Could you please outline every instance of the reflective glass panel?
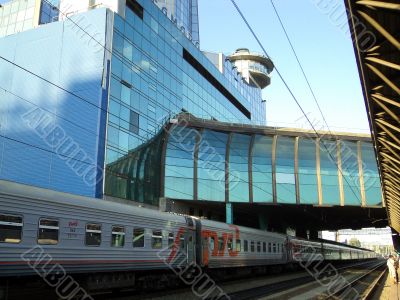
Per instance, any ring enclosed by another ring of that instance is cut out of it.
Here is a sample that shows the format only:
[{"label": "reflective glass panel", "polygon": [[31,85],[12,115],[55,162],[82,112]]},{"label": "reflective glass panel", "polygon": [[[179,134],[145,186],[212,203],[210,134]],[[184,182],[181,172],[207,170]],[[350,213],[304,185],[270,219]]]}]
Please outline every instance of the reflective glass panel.
[{"label": "reflective glass panel", "polygon": [[232,134],[232,136],[229,153],[229,202],[249,202],[249,185],[248,162],[249,150],[251,138],[252,137],[248,135],[238,134]]},{"label": "reflective glass panel", "polygon": [[298,167],[299,183],[300,199],[300,203],[305,204],[318,204],[318,184],[317,180],[316,159],[316,142],[314,139],[300,138],[299,140],[298,157]]},{"label": "reflective glass panel", "polygon": [[361,205],[361,194],[359,174],[358,157],[358,151],[357,142],[351,141],[341,141],[341,157],[342,173],[344,196],[344,201],[345,205]]},{"label": "reflective glass panel", "polygon": [[228,136],[226,133],[217,132],[209,130],[203,130],[201,141],[199,145],[198,160],[198,198],[201,200],[218,201],[225,202],[225,165],[226,147]]},{"label": "reflective glass panel", "polygon": [[375,154],[372,143],[362,142],[361,147],[362,165],[363,171],[364,185],[366,200],[366,205],[369,206],[377,206],[375,205],[382,206],[381,188],[380,179],[376,161]]},{"label": "reflective glass panel", "polygon": [[166,197],[171,198],[178,199],[193,200],[193,192],[194,160],[193,156],[197,138],[199,134],[196,129],[181,126],[177,126],[170,129],[166,154],[165,177],[165,193]]},{"label": "reflective glass panel", "polygon": [[321,172],[322,192],[323,204],[332,205],[340,205],[340,196],[338,176],[337,155],[337,148],[336,141],[329,141],[321,139],[320,144],[320,156]]},{"label": "reflective glass panel", "polygon": [[277,200],[280,203],[290,203],[295,204],[296,202],[295,179],[294,172],[294,147],[295,139],[291,137],[278,136],[277,140],[276,157],[276,178]]},{"label": "reflective glass panel", "polygon": [[255,138],[252,153],[252,162],[253,202],[273,202],[272,179],[272,150],[273,136],[266,136],[256,135]]}]

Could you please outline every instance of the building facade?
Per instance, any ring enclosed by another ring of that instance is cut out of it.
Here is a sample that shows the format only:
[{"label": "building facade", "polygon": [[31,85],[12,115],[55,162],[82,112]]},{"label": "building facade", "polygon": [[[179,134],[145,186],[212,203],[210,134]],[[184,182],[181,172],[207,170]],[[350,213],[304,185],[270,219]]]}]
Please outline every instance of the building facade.
[{"label": "building facade", "polygon": [[382,207],[380,183],[371,140],[368,135],[362,135],[338,133],[320,133],[322,137],[318,137],[314,132],[294,129],[279,129],[268,127],[235,125],[231,124],[197,119],[189,115],[182,115],[177,119],[173,119],[159,135],[146,145],[112,163],[107,165],[106,180],[107,194],[127,199],[143,201],[153,201],[152,205],[157,205],[158,199],[163,198],[169,200],[231,203],[266,204],[291,204],[321,206],[345,206]]},{"label": "building facade", "polygon": [[[0,108],[2,112],[0,177],[20,182],[72,193],[102,198],[104,194],[104,173],[105,165],[111,164],[152,139],[168,118],[187,110],[196,116],[215,120],[254,123],[262,122],[266,118],[259,113],[265,105],[261,99],[261,92],[249,94],[249,85],[237,73],[233,76],[231,71],[221,72],[213,64],[163,11],[151,1],[130,1],[125,9],[125,18],[107,8],[101,7],[78,14],[71,13],[68,18],[0,39],[2,96]],[[61,134],[71,148],[70,152],[58,148],[60,140],[44,140],[45,128],[50,137],[56,133]],[[21,123],[21,116],[37,117],[35,122],[24,119]],[[16,157],[29,157],[26,161],[19,161]]]}]

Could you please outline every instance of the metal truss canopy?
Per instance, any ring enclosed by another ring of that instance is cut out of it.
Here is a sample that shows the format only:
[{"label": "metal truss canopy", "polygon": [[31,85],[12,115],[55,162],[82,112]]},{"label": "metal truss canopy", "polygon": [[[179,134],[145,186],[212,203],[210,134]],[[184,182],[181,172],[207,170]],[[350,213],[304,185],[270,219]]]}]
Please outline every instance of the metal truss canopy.
[{"label": "metal truss canopy", "polygon": [[389,224],[395,231],[400,232],[400,111],[400,0],[387,2],[374,0],[345,0],[346,8],[361,80],[365,102],[373,138],[381,179],[383,196],[386,203]]}]

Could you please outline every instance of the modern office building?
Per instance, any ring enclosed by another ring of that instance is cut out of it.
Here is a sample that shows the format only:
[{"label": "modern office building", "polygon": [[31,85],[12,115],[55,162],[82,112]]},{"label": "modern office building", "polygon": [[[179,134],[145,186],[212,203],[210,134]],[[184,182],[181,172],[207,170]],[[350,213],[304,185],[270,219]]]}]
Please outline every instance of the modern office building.
[{"label": "modern office building", "polygon": [[58,10],[59,0],[13,0],[0,5],[0,37],[16,33],[38,27],[40,25],[50,23],[58,20],[59,11]]},{"label": "modern office building", "polygon": [[[222,72],[212,63],[165,13],[151,1],[128,1],[123,11],[115,12],[108,8],[100,7],[76,14],[71,12],[65,20],[49,24],[0,39],[0,89],[2,93],[1,110],[7,112],[2,115],[0,177],[43,187],[90,196],[103,197],[104,187],[103,182],[104,166],[116,161],[152,138],[169,118],[185,110],[199,117],[230,122],[256,123],[265,122],[265,105],[262,101],[261,90],[250,86],[228,61],[223,61],[227,68]],[[57,131],[77,152],[58,149],[60,140],[45,140],[43,134],[44,129]],[[31,112],[39,119],[34,122],[20,117],[32,116]],[[60,8],[65,7],[62,0]],[[19,157],[27,157],[21,161]]]},{"label": "modern office building", "polygon": [[[162,11],[182,32],[189,39],[198,47],[200,39],[199,36],[198,5],[198,0],[149,0],[158,6]],[[78,1],[74,0],[61,0],[60,9],[60,19],[64,19],[72,14],[81,13],[95,8],[104,7],[108,8],[117,13],[124,18],[125,16],[125,8],[128,6],[134,6],[135,1],[129,0],[82,0]]]},{"label": "modern office building", "polygon": [[199,26],[198,9],[198,0],[155,0],[156,5],[161,8],[166,15],[170,18],[174,20],[176,19],[177,26],[184,32],[187,34],[188,38],[193,40],[196,45],[200,44]]}]

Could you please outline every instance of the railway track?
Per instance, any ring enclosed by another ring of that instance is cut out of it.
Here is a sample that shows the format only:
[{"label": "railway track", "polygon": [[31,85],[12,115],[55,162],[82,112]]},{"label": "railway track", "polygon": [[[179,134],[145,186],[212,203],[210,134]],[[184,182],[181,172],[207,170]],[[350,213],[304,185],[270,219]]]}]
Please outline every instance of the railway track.
[{"label": "railway track", "polygon": [[386,269],[385,262],[376,266],[370,270],[366,273],[358,276],[347,284],[336,291],[327,297],[323,298],[325,300],[334,300],[359,299],[366,300],[371,299],[375,292],[378,285],[383,278],[387,271]]},{"label": "railway track", "polygon": [[[250,300],[263,298],[267,297],[267,299],[287,299],[291,296],[273,296],[283,292],[287,291],[291,289],[300,288],[305,285],[313,282],[319,280],[327,281],[332,277],[337,276],[337,274],[342,274],[351,269],[359,269],[363,270],[368,269],[375,269],[383,264],[382,262],[365,262],[363,263],[354,264],[336,269],[337,272],[332,273],[331,270],[326,272],[322,272],[315,276],[310,275],[294,279],[283,281],[278,283],[270,284],[250,289],[243,290],[238,292],[228,294],[229,298],[233,300]],[[325,298],[317,298],[320,299],[327,299],[325,295]],[[341,298],[331,298],[334,299],[343,299]],[[293,294],[296,295],[295,291]]]},{"label": "railway track", "polygon": [[[261,278],[255,276],[251,278],[227,280],[217,282],[232,300],[257,299],[284,291],[307,284],[317,279],[306,272],[297,274],[289,273],[276,276],[269,275]],[[124,289],[117,291],[101,291],[94,293],[93,290],[90,294],[95,300],[112,299],[118,300],[155,299],[198,299],[192,292],[191,287],[183,286],[171,288],[165,290],[149,291],[143,291],[132,289]],[[6,299],[10,300],[17,299],[58,299],[51,289],[42,289],[38,287],[33,288],[29,291],[22,291],[15,296]],[[364,270],[377,263],[369,261],[354,263],[336,268],[337,271],[344,272],[349,269],[356,268]],[[327,278],[333,274],[329,271],[319,273],[319,278]],[[237,291],[238,286],[248,287],[252,285],[258,287]],[[320,269],[325,269],[322,265]],[[269,284],[264,284],[264,282],[269,282]]]}]

